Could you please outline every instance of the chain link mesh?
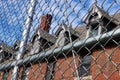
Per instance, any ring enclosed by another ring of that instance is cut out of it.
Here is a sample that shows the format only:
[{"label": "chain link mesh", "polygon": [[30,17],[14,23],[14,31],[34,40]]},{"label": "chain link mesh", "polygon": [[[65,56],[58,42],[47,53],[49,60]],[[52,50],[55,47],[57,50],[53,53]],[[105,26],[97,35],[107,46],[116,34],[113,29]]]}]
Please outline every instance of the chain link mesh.
[{"label": "chain link mesh", "polygon": [[0,3],[0,80],[119,80],[120,78],[120,53],[119,55],[120,49],[120,20],[120,0],[1,0]]}]

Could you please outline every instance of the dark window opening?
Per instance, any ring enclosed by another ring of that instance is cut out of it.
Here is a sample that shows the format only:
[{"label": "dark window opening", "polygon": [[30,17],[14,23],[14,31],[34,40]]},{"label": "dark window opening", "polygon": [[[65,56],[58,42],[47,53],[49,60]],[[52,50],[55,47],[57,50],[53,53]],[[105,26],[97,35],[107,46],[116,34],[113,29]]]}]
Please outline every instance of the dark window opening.
[{"label": "dark window opening", "polygon": [[67,31],[65,31],[65,36],[64,34],[65,38],[65,45],[71,42],[70,41],[71,36],[69,36],[69,32]]},{"label": "dark window opening", "polygon": [[117,27],[117,23],[116,25],[113,21],[112,23],[112,19],[111,21],[105,17],[102,17],[103,25],[106,30],[106,32],[110,31]]},{"label": "dark window opening", "polygon": [[97,17],[98,15],[98,13],[94,12],[96,13],[92,13],[89,18],[89,21],[91,21]]},{"label": "dark window opening", "polygon": [[97,36],[99,31],[99,24],[97,23],[91,25],[91,31],[90,29],[91,33],[90,31],[90,36]]},{"label": "dark window opening", "polygon": [[21,80],[28,80],[28,76],[30,69],[31,66],[29,65],[25,66],[24,65],[22,73]]},{"label": "dark window opening", "polygon": [[[71,33],[69,34],[69,32],[67,31],[65,32],[65,36],[67,38],[66,41],[68,43],[70,42],[70,37],[72,41],[76,40],[78,37],[76,35],[72,34]],[[69,36],[70,35],[70,36]]]},{"label": "dark window opening", "polygon": [[85,55],[81,55],[81,62],[79,68],[79,77],[82,77],[90,75],[90,70],[91,62],[92,58],[90,54],[88,55],[89,54]]},{"label": "dark window opening", "polygon": [[40,50],[43,51],[53,45],[53,43],[43,38],[40,38],[39,43],[40,41]]},{"label": "dark window opening", "polygon": [[12,58],[13,55],[12,54],[5,51],[4,50],[1,54],[0,52],[0,62],[4,62],[4,61],[9,59]]},{"label": "dark window opening", "polygon": [[54,70],[56,62],[57,61],[50,61],[48,64],[46,73],[45,78],[45,80],[54,80],[54,72],[55,74]]},{"label": "dark window opening", "polygon": [[76,40],[77,38],[78,40],[78,37],[74,35],[71,35],[72,41]]}]

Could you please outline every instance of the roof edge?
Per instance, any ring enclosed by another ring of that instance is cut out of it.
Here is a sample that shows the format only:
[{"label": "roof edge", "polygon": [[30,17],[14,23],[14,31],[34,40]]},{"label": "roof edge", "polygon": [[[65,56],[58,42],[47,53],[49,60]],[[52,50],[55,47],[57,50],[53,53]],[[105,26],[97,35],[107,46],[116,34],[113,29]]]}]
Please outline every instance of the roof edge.
[{"label": "roof edge", "polygon": [[[115,39],[119,39],[120,37],[120,28],[119,28],[115,30],[113,30],[111,31],[97,36],[93,38],[93,37],[88,38],[83,40],[75,41],[77,42],[69,43],[68,45],[61,47],[57,47],[59,48],[54,49],[44,52],[40,52],[39,54],[35,54],[31,56],[29,56],[23,59],[15,61],[12,61],[8,63],[2,64],[0,66],[0,71],[7,69],[9,69],[15,66],[15,65],[19,65],[20,66],[24,64],[25,65],[26,65],[31,62],[39,60],[41,60],[44,58],[42,57],[49,58],[49,56],[53,55],[53,57],[60,55],[63,55],[60,53],[67,52],[69,50],[70,52],[71,48],[71,46],[74,50],[78,50],[78,48],[85,46],[86,47],[90,47],[94,45],[95,44],[104,43],[102,44],[104,44],[106,40],[110,39],[111,38],[115,40]],[[99,40],[99,43],[98,42]]]}]

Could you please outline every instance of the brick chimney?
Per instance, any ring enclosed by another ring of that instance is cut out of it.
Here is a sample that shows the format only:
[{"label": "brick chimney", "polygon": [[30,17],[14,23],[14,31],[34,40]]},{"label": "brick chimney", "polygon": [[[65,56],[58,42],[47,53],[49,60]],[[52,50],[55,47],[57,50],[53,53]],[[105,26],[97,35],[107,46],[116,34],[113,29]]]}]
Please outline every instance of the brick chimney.
[{"label": "brick chimney", "polygon": [[41,21],[40,28],[47,32],[49,32],[50,27],[52,19],[52,15],[50,14],[45,14],[47,15],[43,15]]}]

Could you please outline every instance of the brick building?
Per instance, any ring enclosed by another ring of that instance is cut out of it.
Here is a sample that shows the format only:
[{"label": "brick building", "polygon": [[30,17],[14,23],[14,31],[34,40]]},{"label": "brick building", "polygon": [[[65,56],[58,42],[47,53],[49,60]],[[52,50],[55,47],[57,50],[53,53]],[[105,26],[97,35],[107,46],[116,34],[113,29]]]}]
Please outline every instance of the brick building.
[{"label": "brick building", "polygon": [[[120,75],[119,68],[120,70],[119,64],[120,58],[119,60],[120,55],[119,52],[120,52],[118,44],[119,40],[119,35],[117,35],[117,31],[119,28],[119,21],[118,17],[111,16],[103,10],[96,5],[94,5],[91,9],[85,20],[86,25],[81,26],[76,28],[77,29],[72,29],[72,28],[63,23],[60,26],[56,32],[54,36],[48,33],[49,31],[52,19],[52,16],[48,14],[43,16],[42,19],[40,26],[35,32],[32,38],[31,39],[31,43],[28,44],[28,48],[26,47],[27,52],[26,50],[24,57],[21,62],[20,67],[19,75],[18,79],[21,80],[80,80],[109,80],[118,80],[120,79]],[[12,67],[6,67],[5,71],[1,68],[8,63],[10,64],[9,60],[7,60],[2,63],[1,62],[0,68],[1,72],[0,73],[0,79],[3,80],[10,80],[12,76],[12,72],[14,65],[7,65]],[[66,49],[67,45],[71,45],[72,42],[74,44],[71,51],[71,49]],[[16,48],[19,48],[19,44],[15,43],[18,45],[16,45],[11,49],[15,52]],[[32,62],[22,61],[28,59],[32,60],[30,61]],[[111,32],[115,32],[116,29],[116,34]],[[5,50],[2,47],[3,51]],[[58,54],[57,52],[58,49]],[[13,61],[14,63],[14,58]]]}]

